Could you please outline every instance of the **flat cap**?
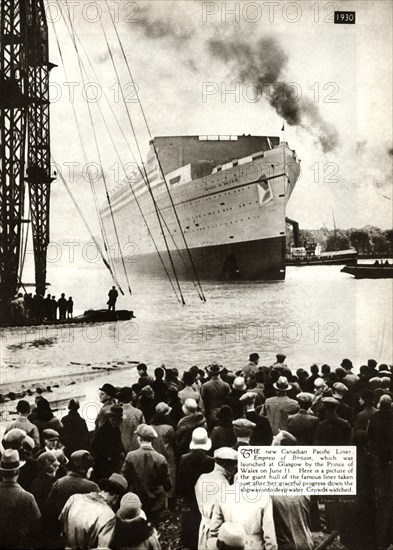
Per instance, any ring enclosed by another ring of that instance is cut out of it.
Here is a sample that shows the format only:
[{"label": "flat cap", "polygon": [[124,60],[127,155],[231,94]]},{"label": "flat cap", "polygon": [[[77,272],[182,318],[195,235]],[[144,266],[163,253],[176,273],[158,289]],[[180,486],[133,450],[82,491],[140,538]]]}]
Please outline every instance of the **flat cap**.
[{"label": "flat cap", "polygon": [[46,440],[53,441],[51,440],[56,440],[60,439],[59,433],[56,431],[52,429],[46,429],[42,431],[43,435],[43,439]]},{"label": "flat cap", "polygon": [[341,395],[347,392],[348,390],[347,386],[344,384],[340,382],[335,382],[337,383],[333,384],[333,397],[335,393],[337,393]]},{"label": "flat cap", "polygon": [[214,451],[214,459],[218,459],[227,460],[237,461],[238,458],[238,454],[236,450],[232,448],[228,447],[222,447]]},{"label": "flat cap", "polygon": [[111,397],[115,397],[117,392],[116,388],[111,384],[107,383],[105,383],[99,390],[105,393]]},{"label": "flat cap", "polygon": [[20,449],[22,446],[22,444],[25,439],[27,435],[25,431],[21,429],[17,428],[13,428],[4,435],[3,442],[7,448]]},{"label": "flat cap", "polygon": [[311,404],[313,399],[313,394],[308,392],[300,392],[296,397],[297,400],[302,402],[304,403]]},{"label": "flat cap", "polygon": [[323,397],[321,400],[323,404],[331,408],[333,407],[337,407],[339,404],[339,402],[333,397]]},{"label": "flat cap", "polygon": [[232,423],[235,435],[240,436],[247,436],[252,435],[253,432],[256,425],[256,424],[244,418],[240,418],[233,421]]},{"label": "flat cap", "polygon": [[158,437],[157,433],[154,429],[154,428],[146,424],[140,424],[136,430],[136,434],[140,436],[143,439],[148,440],[152,440]]},{"label": "flat cap", "polygon": [[241,402],[244,404],[246,404],[254,402],[257,396],[257,393],[248,391],[239,398],[239,402]]}]

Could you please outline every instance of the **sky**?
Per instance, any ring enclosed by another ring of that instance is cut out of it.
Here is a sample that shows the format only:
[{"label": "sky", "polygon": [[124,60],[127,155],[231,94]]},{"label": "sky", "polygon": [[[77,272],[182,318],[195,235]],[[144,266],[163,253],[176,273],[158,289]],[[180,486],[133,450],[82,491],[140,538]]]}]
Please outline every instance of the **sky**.
[{"label": "sky", "polygon": [[[98,203],[104,203],[105,184],[109,190],[124,177],[120,164],[133,161],[131,150],[139,158],[120,88],[125,95],[142,156],[147,153],[149,138],[115,31],[119,34],[152,135],[268,135],[284,137],[280,129],[285,123],[285,139],[302,160],[302,171],[287,208],[287,216],[300,222],[300,228],[333,227],[333,213],[338,228],[374,225],[386,230],[392,223],[392,1],[286,2],[203,2],[198,0],[130,2],[126,0],[106,2],[75,1],[67,3],[74,33],[70,34],[65,2],[46,0],[50,41],[50,60],[58,66],[51,71],[51,134],[52,154],[94,233],[99,234],[94,198],[87,175],[97,173],[86,168],[85,161],[103,166],[103,176],[94,185]],[[59,177],[52,185],[51,220],[51,240],[61,241],[69,237],[88,240],[89,236]],[[334,10],[356,11],[356,24],[334,24],[331,17]],[[82,78],[72,37],[76,35],[79,53],[87,74]],[[293,101],[277,101],[274,86],[284,86],[283,98]],[[114,28],[107,6],[116,23]],[[91,120],[96,132],[97,150]]]}]

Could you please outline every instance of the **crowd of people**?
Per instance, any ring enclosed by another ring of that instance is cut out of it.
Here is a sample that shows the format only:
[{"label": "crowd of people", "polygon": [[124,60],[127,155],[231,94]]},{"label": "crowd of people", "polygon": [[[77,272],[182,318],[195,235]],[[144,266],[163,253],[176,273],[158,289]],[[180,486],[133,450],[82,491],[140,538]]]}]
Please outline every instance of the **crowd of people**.
[{"label": "crowd of people", "polygon": [[72,297],[66,298],[63,292],[58,300],[55,296],[49,294],[45,297],[38,294],[26,293],[18,293],[17,297],[12,302],[13,307],[11,320],[28,319],[33,322],[37,323],[44,322],[52,322],[58,320],[64,320],[67,318],[73,318],[73,313],[74,303]]},{"label": "crowd of people", "polygon": [[[339,367],[311,365],[309,372],[301,368],[294,372],[287,366],[285,356],[279,353],[271,367],[259,365],[259,354],[251,353],[248,364],[235,373],[215,362],[204,369],[193,366],[180,376],[177,369],[160,367],[149,373],[146,364],[138,364],[138,381],[120,389],[107,382],[98,391],[102,406],[96,419],[94,432],[90,433],[79,411],[79,402],[71,398],[67,413],[61,420],[53,414],[49,403],[42,394],[37,396],[34,409],[25,399],[18,402],[16,419],[8,425],[2,441],[0,539],[0,548],[94,548],[159,550],[162,526],[180,500],[181,504],[180,547],[186,549],[219,549],[313,550],[312,531],[339,532],[341,544],[349,550],[386,550],[393,547],[393,367],[371,359],[355,373],[351,360],[344,358]],[[337,497],[326,499],[299,495],[288,498],[263,494],[252,503],[237,488],[238,447],[246,445],[355,445],[357,455],[357,495],[344,501]]]}]

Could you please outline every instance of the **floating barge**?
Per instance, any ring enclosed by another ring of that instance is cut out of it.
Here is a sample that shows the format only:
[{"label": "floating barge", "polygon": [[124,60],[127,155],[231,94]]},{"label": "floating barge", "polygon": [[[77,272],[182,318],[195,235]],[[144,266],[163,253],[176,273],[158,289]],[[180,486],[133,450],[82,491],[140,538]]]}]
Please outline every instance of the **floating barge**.
[{"label": "floating barge", "polygon": [[3,317],[0,321],[0,328],[13,327],[36,326],[40,325],[51,326],[78,324],[111,322],[122,321],[126,321],[135,318],[133,311],[128,310],[109,311],[105,309],[96,310],[90,309],[85,311],[82,315],[66,319],[57,319],[52,321],[38,320],[32,320],[25,317],[13,317],[12,313],[6,321]]},{"label": "floating barge", "polygon": [[370,278],[374,279],[389,278],[393,278],[393,265],[389,264],[390,265],[360,264],[354,265],[347,265],[341,269],[341,272],[347,273],[352,275],[356,278]]}]

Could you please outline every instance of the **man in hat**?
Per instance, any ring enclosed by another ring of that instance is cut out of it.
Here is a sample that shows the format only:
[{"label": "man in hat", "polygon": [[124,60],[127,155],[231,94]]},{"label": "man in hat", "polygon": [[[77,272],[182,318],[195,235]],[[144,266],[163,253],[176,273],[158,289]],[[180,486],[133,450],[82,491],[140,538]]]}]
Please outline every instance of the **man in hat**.
[{"label": "man in hat", "polygon": [[197,403],[199,407],[204,406],[201,399],[200,392],[195,390],[193,386],[195,379],[195,375],[189,371],[185,371],[183,374],[183,378],[184,388],[177,393],[183,405],[188,398],[194,399]]},{"label": "man in hat", "polygon": [[213,363],[206,368],[207,373],[210,375],[210,380],[202,384],[201,389],[201,395],[203,402],[209,431],[211,431],[217,423],[217,414],[219,410],[226,402],[231,390],[229,385],[220,378],[220,375],[223,371],[223,367],[216,363]]},{"label": "man in hat", "polygon": [[94,479],[98,480],[105,477],[109,477],[112,473],[120,471],[125,454],[121,436],[120,427],[123,416],[123,408],[119,405],[112,405],[107,415],[107,419],[95,432],[91,448],[95,463],[94,468]]},{"label": "man in hat", "polygon": [[197,402],[193,398],[188,398],[182,407],[183,412],[185,416],[178,422],[176,434],[176,441],[177,455],[179,457],[188,452],[193,430],[198,427],[207,427],[206,420],[202,413],[198,408]]},{"label": "man in hat", "polygon": [[18,413],[17,419],[7,426],[6,433],[15,428],[22,429],[29,436],[33,439],[36,447],[38,448],[40,444],[40,440],[39,433],[37,426],[30,422],[27,417],[30,413],[30,407],[29,403],[25,400],[20,400],[17,404],[16,409]]},{"label": "man in hat", "polygon": [[291,374],[291,372],[285,362],[287,356],[281,353],[277,353],[279,354],[276,354],[276,363],[273,364],[271,368],[279,371],[281,375],[285,376],[288,378]]},{"label": "man in hat", "polygon": [[233,448],[237,451],[240,446],[250,446],[250,439],[254,431],[256,424],[245,418],[238,418],[232,422],[235,436],[236,436],[236,442]]},{"label": "man in hat", "polygon": [[374,402],[375,398],[374,393],[371,389],[365,388],[360,394],[359,399],[359,403],[362,408],[360,412],[355,415],[353,425],[353,432],[361,430],[366,432],[368,427],[369,421],[372,415],[376,413],[378,409],[374,407]]},{"label": "man in hat", "polygon": [[139,495],[141,499],[143,507],[148,519],[156,526],[158,526],[161,518],[168,506],[167,495],[171,488],[171,482],[169,474],[168,463],[164,456],[153,449],[152,442],[157,436],[156,431],[150,426],[145,424],[141,424],[136,431],[138,437],[139,449],[128,453],[123,465],[122,472],[128,483],[129,490]]},{"label": "man in hat", "polygon": [[257,353],[251,353],[249,356],[249,362],[242,370],[243,373],[246,381],[249,386],[250,382],[254,380],[255,374],[257,371],[257,367],[259,360],[259,354]]},{"label": "man in hat", "polygon": [[44,447],[42,448],[34,455],[35,459],[38,459],[39,456],[45,452],[53,451],[60,448],[60,437],[59,433],[55,430],[49,428],[43,430],[42,435],[44,442]]},{"label": "man in hat", "polygon": [[241,418],[243,415],[243,405],[239,401],[242,396],[246,393],[247,389],[246,381],[243,376],[237,376],[232,383],[232,387],[231,392],[228,397],[226,404],[233,410],[234,419]]},{"label": "man in hat", "polygon": [[48,497],[48,509],[51,514],[57,518],[69,497],[75,494],[84,494],[92,492],[97,492],[99,489],[97,484],[87,478],[88,472],[91,470],[94,463],[92,455],[87,450],[77,450],[71,456],[68,465],[68,474],[55,482]]},{"label": "man in hat", "polygon": [[140,388],[142,388],[148,385],[151,386],[154,381],[154,380],[147,372],[147,365],[143,363],[141,363],[137,365],[137,370],[139,378],[137,383],[139,384]]},{"label": "man in hat", "polygon": [[108,307],[108,311],[115,311],[116,302],[118,297],[118,292],[115,286],[112,286],[112,290],[111,288],[108,293],[108,298],[109,298],[107,303]]},{"label": "man in hat", "polygon": [[117,394],[118,401],[122,404],[123,410],[123,420],[120,426],[121,436],[122,442],[126,453],[132,450],[136,450],[139,446],[137,441],[136,430],[140,424],[145,423],[145,419],[142,411],[132,405],[133,393],[132,388],[128,387],[122,387]]},{"label": "man in hat", "polygon": [[0,499],[1,503],[0,526],[0,548],[9,549],[14,549],[37,547],[40,528],[40,519],[41,515],[36,502],[32,494],[24,490],[18,483],[19,469],[25,464],[20,461],[18,451],[14,449],[5,449],[1,457],[0,466],[0,471],[2,480],[0,483]]},{"label": "man in hat", "polygon": [[212,472],[201,475],[195,485],[195,493],[197,502],[201,516],[201,521],[199,529],[198,544],[198,549],[203,550],[208,548],[208,541],[210,537],[211,520],[215,504],[224,500],[237,469],[237,461],[238,459],[236,450],[228,447],[222,447],[214,452],[214,456],[215,466]]},{"label": "man in hat", "polygon": [[220,409],[217,414],[217,420],[218,424],[214,427],[210,435],[212,442],[212,450],[214,451],[219,448],[224,447],[233,447],[236,441],[236,438],[233,429],[232,420],[233,422],[233,413],[231,409],[228,405],[223,405]]},{"label": "man in hat", "polygon": [[34,496],[43,518],[45,518],[45,508],[46,500],[56,480],[56,474],[60,464],[54,452],[46,451],[39,456],[37,460],[38,474],[32,483],[31,488],[31,492]]},{"label": "man in hat", "polygon": [[319,419],[311,413],[310,409],[313,399],[313,394],[306,392],[302,392],[297,395],[296,400],[298,401],[300,409],[299,412],[288,417],[288,431],[296,437],[299,445],[313,445],[316,430],[319,422]]},{"label": "man in hat", "polygon": [[337,415],[337,410],[339,403],[334,397],[324,397],[322,400],[322,404],[326,414],[325,420],[320,422],[317,428],[315,438],[315,445],[349,445],[351,432],[351,426],[348,421],[341,418]]},{"label": "man in hat", "polygon": [[370,450],[379,460],[380,465],[382,472],[393,459],[393,414],[392,399],[387,395],[381,395],[378,405],[378,411],[371,416],[368,427],[368,434],[370,442]]},{"label": "man in hat", "polygon": [[93,464],[93,457],[87,450],[77,450],[71,456],[68,465],[68,474],[58,480],[54,483],[46,501],[45,527],[45,548],[60,548],[62,544],[61,535],[61,526],[58,520],[60,513],[68,499],[75,494],[85,494],[99,491],[98,485],[87,478],[88,472],[91,471]]},{"label": "man in hat", "polygon": [[352,418],[353,416],[351,407],[346,403],[345,404],[344,398],[348,391],[348,387],[344,383],[340,382],[336,382],[333,386],[332,391],[332,395],[339,403],[339,407],[338,405],[337,412],[338,416],[346,420],[352,424]]},{"label": "man in hat", "polygon": [[273,511],[271,499],[268,493],[259,493],[258,499],[250,498],[248,493],[242,491],[242,488],[235,479],[235,483],[225,488],[221,495],[220,499],[215,500],[211,516],[207,548],[215,548],[221,527],[225,522],[236,523],[243,527],[246,535],[245,540],[245,548],[262,548],[268,550],[277,550],[275,530],[273,516]]},{"label": "man in hat", "polygon": [[265,416],[258,414],[255,409],[256,401],[258,394],[253,391],[248,391],[239,400],[244,409],[244,415],[246,419],[254,423],[255,427],[250,438],[250,445],[271,445],[273,437],[272,429],[268,420]]},{"label": "man in hat", "polygon": [[102,407],[97,416],[95,421],[95,425],[96,429],[103,425],[110,410],[111,406],[115,404],[115,397],[117,392],[115,387],[109,383],[105,383],[99,390],[99,399],[102,404]]},{"label": "man in hat", "polygon": [[67,501],[58,519],[62,525],[63,533],[66,547],[74,549],[103,548],[108,548],[113,529],[115,522],[115,515],[114,511],[121,497],[126,493],[127,487],[127,482],[124,477],[119,474],[114,473],[107,479],[100,480],[99,485],[100,491],[86,494],[76,494],[71,496]]},{"label": "man in hat", "polygon": [[213,443],[208,436],[207,431],[202,426],[193,430],[190,446],[190,452],[181,456],[178,471],[178,494],[183,500],[181,524],[181,544],[186,548],[197,548],[198,542],[199,526],[201,518],[195,494],[195,485],[198,479],[201,475],[212,471],[214,467],[214,459],[207,454],[211,449]]},{"label": "man in hat", "polygon": [[346,373],[343,380],[349,389],[355,384],[356,384],[359,379],[357,375],[353,373],[353,366],[352,361],[346,358],[345,357],[342,361],[340,366],[346,371]]},{"label": "man in hat", "polygon": [[277,434],[279,430],[287,430],[288,415],[297,413],[299,409],[299,405],[297,401],[288,397],[287,393],[292,387],[285,376],[280,376],[277,381],[273,386],[276,392],[276,396],[266,399],[262,412],[268,419],[272,429],[273,435]]},{"label": "man in hat", "polygon": [[[273,513],[277,543],[279,549],[283,548],[303,550],[312,550],[313,544],[310,522],[310,497],[305,495],[291,495],[289,498],[285,495],[273,495],[272,499],[273,507]],[[281,446],[296,445],[296,439],[287,432],[281,434],[280,440],[274,443]]]},{"label": "man in hat", "polygon": [[127,493],[121,498],[120,507],[116,514],[116,520],[109,546],[112,549],[125,548],[159,550],[161,549],[156,530],[147,520],[139,498],[135,493]]},{"label": "man in hat", "polygon": [[61,419],[63,425],[62,436],[62,442],[65,448],[64,451],[66,456],[69,458],[74,451],[89,448],[89,434],[86,422],[80,415],[78,411],[80,407],[79,401],[75,399],[70,399],[68,406],[69,413]]}]

